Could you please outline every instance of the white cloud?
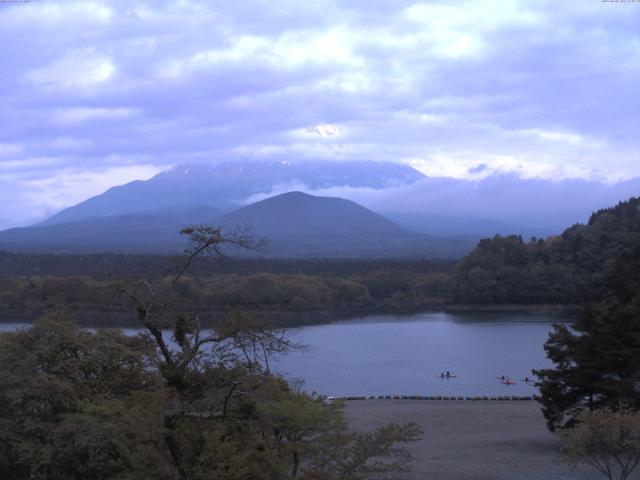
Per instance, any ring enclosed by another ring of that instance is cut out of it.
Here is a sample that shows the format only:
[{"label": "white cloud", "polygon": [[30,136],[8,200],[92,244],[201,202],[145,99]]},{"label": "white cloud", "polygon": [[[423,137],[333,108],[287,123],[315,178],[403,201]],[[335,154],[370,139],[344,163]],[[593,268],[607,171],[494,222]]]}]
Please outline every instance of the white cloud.
[{"label": "white cloud", "polygon": [[579,144],[584,143],[585,140],[583,136],[577,134],[562,132],[551,131],[547,131],[539,129],[529,129],[531,130],[526,130],[522,133],[530,134],[543,140],[564,142],[570,144],[575,145]]},{"label": "white cloud", "polygon": [[121,119],[138,114],[136,110],[128,108],[84,107],[71,107],[57,110],[53,114],[53,118],[55,122],[66,125],[71,124],[76,124],[94,120],[110,120]]},{"label": "white cloud", "polygon": [[25,79],[39,87],[55,90],[68,90],[72,89],[89,90],[97,87],[113,78],[116,72],[116,66],[110,57],[100,54],[90,49],[82,49],[68,54],[64,57],[49,64],[29,71],[25,75]]},{"label": "white cloud", "polygon": [[[584,165],[568,163],[560,165],[528,158],[524,155],[520,157],[505,155],[478,155],[471,152],[456,152],[449,155],[443,154],[434,154],[427,158],[405,158],[406,163],[430,177],[447,177],[472,181],[479,181],[496,174],[512,174],[522,179],[544,179],[557,182],[569,179],[577,179],[603,181],[616,181],[621,179],[618,174],[606,175],[599,171]],[[480,164],[483,168],[477,168]]]},{"label": "white cloud", "polygon": [[0,16],[0,24],[7,28],[24,27],[43,27],[47,28],[69,26],[74,24],[95,26],[108,24],[114,16],[113,10],[107,4],[88,1],[32,1],[22,3],[16,8],[5,9]]},{"label": "white cloud", "polygon": [[304,129],[300,129],[295,131],[296,133],[305,135],[306,134],[311,134],[315,136],[325,137],[335,137],[340,136],[343,132],[343,128],[337,125],[333,124],[319,124],[317,125],[311,126]]},{"label": "white cloud", "polygon": [[53,212],[80,202],[89,197],[102,193],[113,186],[123,184],[135,180],[145,180],[150,178],[165,169],[155,165],[144,164],[140,165],[122,166],[86,171],[75,168],[71,168],[59,170],[46,178],[26,180],[22,182],[21,186],[24,191],[25,198],[33,205],[37,205],[42,212]]},{"label": "white cloud", "polygon": [[256,35],[242,35],[230,38],[225,45],[216,48],[200,51],[186,58],[179,58],[159,63],[156,73],[159,78],[172,79],[188,78],[195,73],[212,69],[220,65],[231,64],[241,65],[249,62],[254,66],[262,64],[275,68],[291,69],[307,64],[325,65],[332,64],[343,64],[351,68],[361,66],[364,60],[353,53],[355,35],[342,27],[336,27],[323,32],[309,31],[286,32],[276,38]]},{"label": "white cloud", "polygon": [[479,1],[465,1],[453,3],[416,3],[405,10],[406,19],[422,28],[417,35],[421,43],[431,49],[435,54],[448,58],[455,59],[469,57],[478,57],[491,47],[487,34],[505,26],[529,26],[539,24],[541,20],[541,16],[531,10],[526,9],[521,1],[514,0],[483,0]]}]

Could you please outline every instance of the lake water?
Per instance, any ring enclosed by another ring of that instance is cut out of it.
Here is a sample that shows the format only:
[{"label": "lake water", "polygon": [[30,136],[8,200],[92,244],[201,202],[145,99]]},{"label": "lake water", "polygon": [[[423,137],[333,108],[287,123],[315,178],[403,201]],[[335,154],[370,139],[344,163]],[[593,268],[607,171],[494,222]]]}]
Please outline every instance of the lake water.
[{"label": "lake water", "polygon": [[[555,318],[514,314],[476,313],[468,314],[426,313],[409,317],[367,317],[353,321],[305,327],[292,330],[291,334],[294,340],[308,346],[305,351],[292,353],[279,359],[272,367],[291,378],[304,379],[306,390],[334,396],[361,395],[530,395],[536,393],[536,388],[521,381],[527,376],[531,377],[531,370],[551,365],[544,355],[543,346]],[[503,385],[496,378],[504,374],[516,381],[516,385]],[[0,324],[0,330],[12,330],[21,324]],[[441,379],[439,374],[448,371],[457,378]]]}]

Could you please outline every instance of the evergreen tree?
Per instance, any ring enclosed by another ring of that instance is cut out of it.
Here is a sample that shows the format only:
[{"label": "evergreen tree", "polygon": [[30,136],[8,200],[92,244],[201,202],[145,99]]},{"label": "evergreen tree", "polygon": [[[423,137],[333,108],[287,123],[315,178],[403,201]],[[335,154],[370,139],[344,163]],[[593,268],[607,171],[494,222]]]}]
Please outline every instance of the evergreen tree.
[{"label": "evergreen tree", "polygon": [[617,409],[623,408],[640,409],[640,244],[618,258],[615,262],[608,280],[609,291],[604,300],[597,304],[587,308],[571,328],[564,325],[556,325],[545,345],[545,349],[556,368],[534,371],[540,379],[540,401],[550,429],[572,425],[582,410],[606,407]]}]

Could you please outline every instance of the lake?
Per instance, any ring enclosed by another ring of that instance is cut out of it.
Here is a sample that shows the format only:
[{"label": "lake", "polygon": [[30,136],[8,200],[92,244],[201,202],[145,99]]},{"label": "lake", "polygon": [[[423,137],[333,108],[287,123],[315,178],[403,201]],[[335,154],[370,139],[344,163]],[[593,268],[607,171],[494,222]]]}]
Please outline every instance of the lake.
[{"label": "lake", "polygon": [[[292,329],[291,334],[294,340],[308,346],[305,351],[292,353],[281,358],[273,365],[273,369],[290,377],[304,379],[306,390],[334,396],[389,395],[533,395],[537,389],[521,381],[527,376],[531,377],[531,369],[550,366],[544,354],[543,346],[555,318],[511,313],[455,313],[424,313],[409,317],[391,316],[369,317],[350,321]],[[514,385],[502,385],[496,378],[502,375],[508,376],[518,383]],[[22,324],[0,324],[0,330],[11,330]],[[442,379],[439,373],[450,371],[456,378]]]}]

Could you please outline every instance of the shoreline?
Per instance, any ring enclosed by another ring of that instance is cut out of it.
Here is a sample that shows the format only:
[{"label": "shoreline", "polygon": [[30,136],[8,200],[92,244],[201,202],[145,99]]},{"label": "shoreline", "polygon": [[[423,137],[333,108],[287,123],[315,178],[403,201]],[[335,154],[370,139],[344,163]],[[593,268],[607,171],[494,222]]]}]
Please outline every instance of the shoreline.
[{"label": "shoreline", "polygon": [[[245,310],[249,313],[265,318],[274,326],[292,328],[321,325],[352,321],[368,317],[383,316],[393,316],[410,318],[422,314],[440,313],[461,314],[485,313],[506,314],[510,313],[537,316],[555,317],[558,322],[571,322],[580,307],[576,305],[528,305],[506,304],[476,305],[456,304],[433,304],[415,308],[404,309],[379,307],[359,309],[325,310],[300,312],[259,310]],[[81,325],[89,327],[134,328],[141,326],[134,317],[133,313],[128,311],[78,310],[67,308],[54,308],[47,312],[36,310],[18,312],[14,311],[0,312],[0,324],[28,323],[48,313],[60,313],[67,314]],[[202,322],[205,326],[230,313],[230,309],[201,316]]]},{"label": "shoreline", "polygon": [[443,311],[450,313],[479,312],[494,313],[524,313],[534,315],[544,315],[560,317],[575,317],[582,307],[581,305],[553,304],[484,304],[452,304],[444,306]]}]

